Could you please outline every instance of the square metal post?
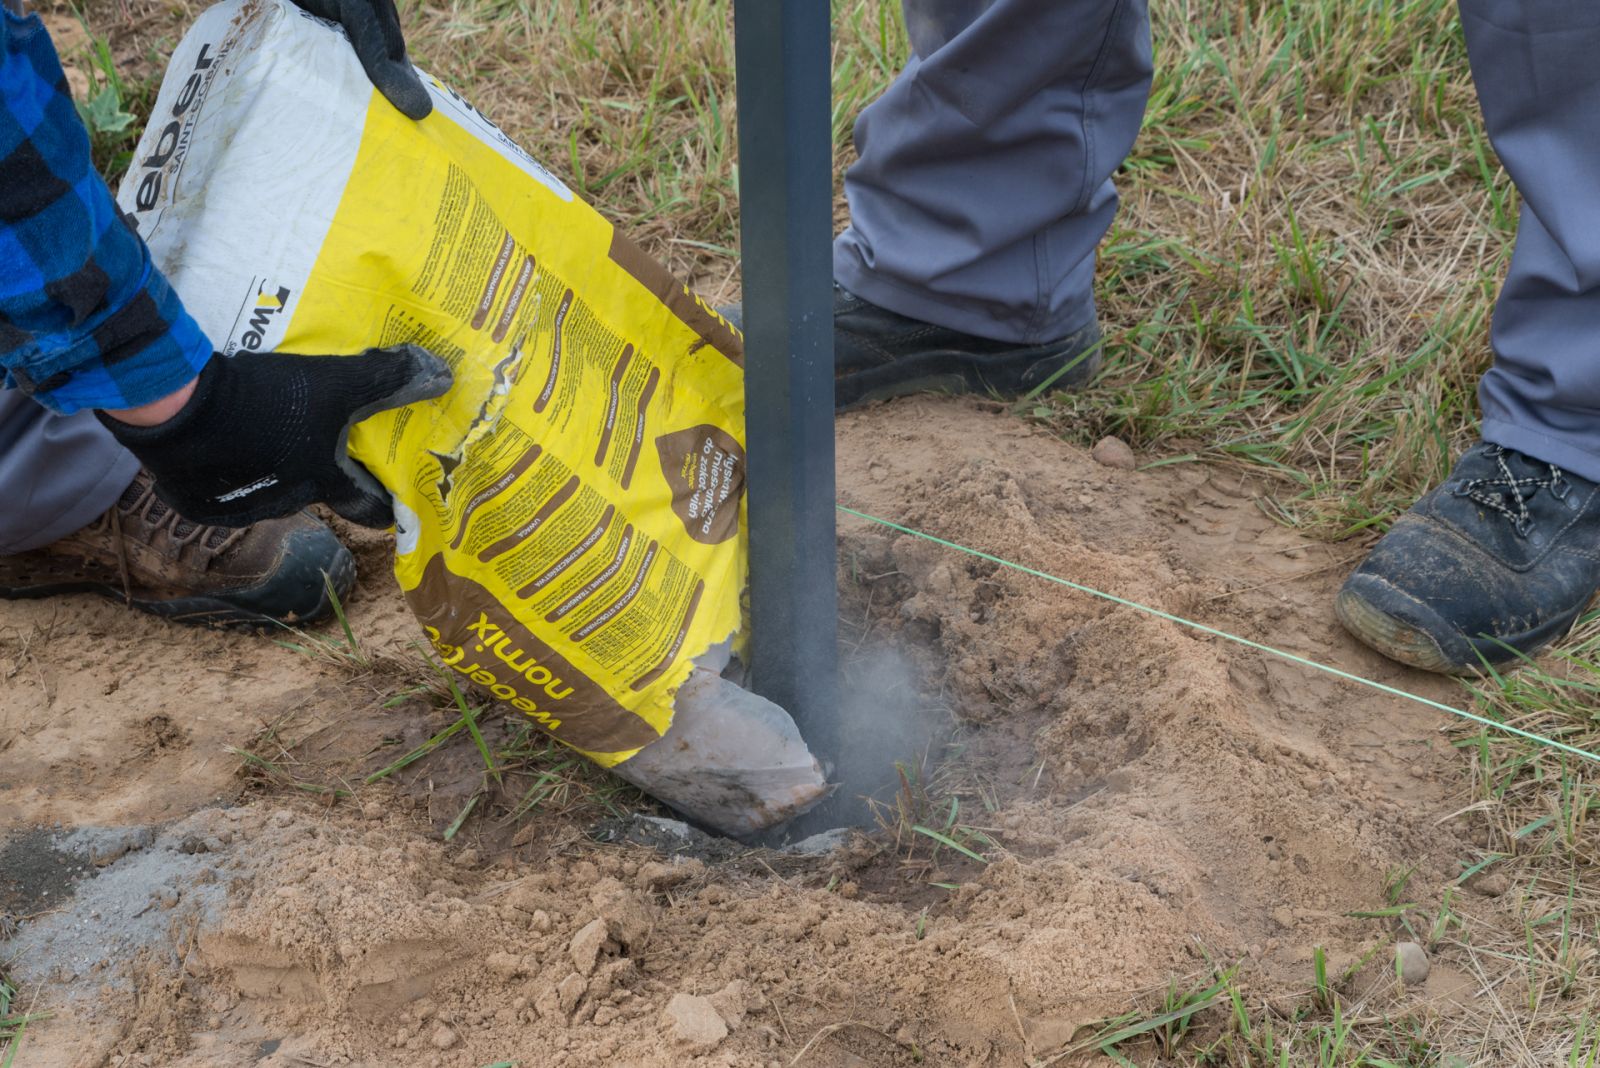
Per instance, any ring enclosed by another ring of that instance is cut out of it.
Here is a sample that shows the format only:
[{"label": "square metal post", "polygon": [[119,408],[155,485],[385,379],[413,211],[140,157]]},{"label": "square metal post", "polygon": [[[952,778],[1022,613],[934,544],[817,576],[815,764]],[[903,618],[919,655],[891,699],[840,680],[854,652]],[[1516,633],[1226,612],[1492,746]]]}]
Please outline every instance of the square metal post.
[{"label": "square metal post", "polygon": [[735,22],[743,306],[746,352],[747,485],[751,564],[752,688],[791,712],[814,753],[830,768],[836,766],[839,729],[832,327],[832,171],[830,5],[827,0],[735,0]]}]

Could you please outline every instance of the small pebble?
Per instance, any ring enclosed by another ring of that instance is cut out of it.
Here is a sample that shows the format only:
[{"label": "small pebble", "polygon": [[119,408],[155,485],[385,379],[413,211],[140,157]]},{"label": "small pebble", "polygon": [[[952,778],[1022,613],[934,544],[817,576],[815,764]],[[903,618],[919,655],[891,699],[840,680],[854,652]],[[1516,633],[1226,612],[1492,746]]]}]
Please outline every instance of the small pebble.
[{"label": "small pebble", "polygon": [[728,1027],[707,997],[678,993],[672,997],[663,1014],[663,1022],[674,1039],[696,1049],[709,1049],[728,1037]]},{"label": "small pebble", "polygon": [[385,810],[384,806],[376,800],[367,802],[362,805],[361,812],[364,819],[371,820],[378,820],[383,817]]},{"label": "small pebble", "polygon": [[1115,436],[1109,436],[1100,440],[1093,448],[1091,454],[1092,459],[1102,465],[1121,470],[1134,470],[1137,465],[1133,450],[1124,442]]},{"label": "small pebble", "polygon": [[556,991],[559,1006],[563,1014],[570,1014],[576,1007],[579,1000],[587,989],[587,981],[581,976],[575,973],[569,975],[558,984]]},{"label": "small pebble", "polygon": [[678,886],[704,873],[704,864],[696,859],[675,857],[671,863],[649,862],[637,868],[636,882],[644,890],[664,891]]},{"label": "small pebble", "polygon": [[600,953],[608,936],[606,920],[597,918],[578,931],[574,936],[569,946],[569,955],[579,975],[588,976],[593,973]]},{"label": "small pebble", "polygon": [[1506,893],[1509,888],[1509,879],[1500,872],[1484,872],[1477,875],[1468,881],[1468,887],[1478,893],[1488,897],[1498,897]]},{"label": "small pebble", "polygon": [[559,1018],[564,1021],[565,1017],[560,1005],[560,998],[556,988],[551,986],[542,989],[534,999],[534,1008],[541,1019],[551,1020]]},{"label": "small pebble", "polygon": [[430,1040],[432,1045],[439,1050],[449,1050],[457,1044],[457,1037],[455,1032],[446,1026],[440,1025],[433,1032]]},{"label": "small pebble", "polygon": [[1396,945],[1397,970],[1403,982],[1409,985],[1418,985],[1425,981],[1431,969],[1430,963],[1424,948],[1413,942],[1401,942]]},{"label": "small pebble", "polygon": [[520,955],[501,951],[489,953],[485,959],[484,964],[487,969],[504,979],[512,979],[524,973],[523,959]]},{"label": "small pebble", "polygon": [[[733,979],[720,990],[707,998],[731,1032],[738,1030],[751,1006],[751,996],[746,983],[742,980]],[[911,1039],[902,1040],[897,1036],[897,1040],[903,1045],[912,1045]]]}]

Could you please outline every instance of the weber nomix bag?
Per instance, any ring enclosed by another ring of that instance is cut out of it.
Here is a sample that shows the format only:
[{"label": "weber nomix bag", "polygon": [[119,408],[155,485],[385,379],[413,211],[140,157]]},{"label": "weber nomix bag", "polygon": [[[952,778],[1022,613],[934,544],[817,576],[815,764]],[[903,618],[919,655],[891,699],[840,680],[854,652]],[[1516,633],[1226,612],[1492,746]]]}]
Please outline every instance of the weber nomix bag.
[{"label": "weber nomix bag", "polygon": [[[353,354],[371,346],[417,343],[450,363],[455,385],[445,397],[373,417],[354,429],[349,450],[393,493],[397,518],[396,578],[443,663],[601,765],[619,766],[673,726],[676,695],[702,657],[714,671],[738,639],[746,571],[742,342],[730,326],[456,94],[424,73],[436,110],[420,123],[405,118],[373,90],[341,31],[282,0],[228,0],[203,13],[177,48],[118,200],[217,349]],[[749,756],[780,786],[772,820],[821,796],[822,776],[789,723],[795,749]],[[693,692],[721,691],[716,677],[698,679]]]}]

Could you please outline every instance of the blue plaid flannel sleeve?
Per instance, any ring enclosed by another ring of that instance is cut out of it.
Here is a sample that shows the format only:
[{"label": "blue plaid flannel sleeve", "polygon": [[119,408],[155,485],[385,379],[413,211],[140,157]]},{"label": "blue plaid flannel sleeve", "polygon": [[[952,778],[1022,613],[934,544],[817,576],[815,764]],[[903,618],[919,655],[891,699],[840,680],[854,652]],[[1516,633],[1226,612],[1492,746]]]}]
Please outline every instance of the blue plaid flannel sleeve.
[{"label": "blue plaid flannel sleeve", "polygon": [[92,167],[88,138],[72,102],[56,50],[37,17],[19,18],[0,10],[0,365],[6,386],[20,388],[50,408],[66,414],[83,408],[133,408],[170,394],[193,378],[213,353],[213,347],[152,261],[144,243],[123,219],[108,189]]}]

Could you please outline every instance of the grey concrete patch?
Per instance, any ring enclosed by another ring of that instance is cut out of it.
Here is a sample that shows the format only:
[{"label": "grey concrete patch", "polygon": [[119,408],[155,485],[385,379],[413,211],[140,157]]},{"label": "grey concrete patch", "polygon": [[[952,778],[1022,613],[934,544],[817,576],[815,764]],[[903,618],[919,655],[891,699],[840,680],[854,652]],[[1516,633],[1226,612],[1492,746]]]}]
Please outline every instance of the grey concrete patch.
[{"label": "grey concrete patch", "polygon": [[845,827],[839,827],[817,833],[784,847],[781,851],[786,853],[816,857],[825,856],[845,847],[848,843],[855,828]]},{"label": "grey concrete patch", "polygon": [[[102,983],[119,990],[129,981],[122,965],[142,955],[170,956],[176,966],[184,947],[184,932],[217,916],[225,900],[225,883],[216,870],[228,858],[182,851],[183,839],[201,830],[208,833],[217,813],[201,813],[165,829],[89,827],[39,840],[37,832],[12,839],[3,856],[26,849],[36,869],[53,881],[36,885],[37,892],[71,905],[24,913],[25,919],[4,950],[13,976],[26,983],[53,986],[70,1000],[97,995]],[[73,982],[92,975],[94,983]]]}]

